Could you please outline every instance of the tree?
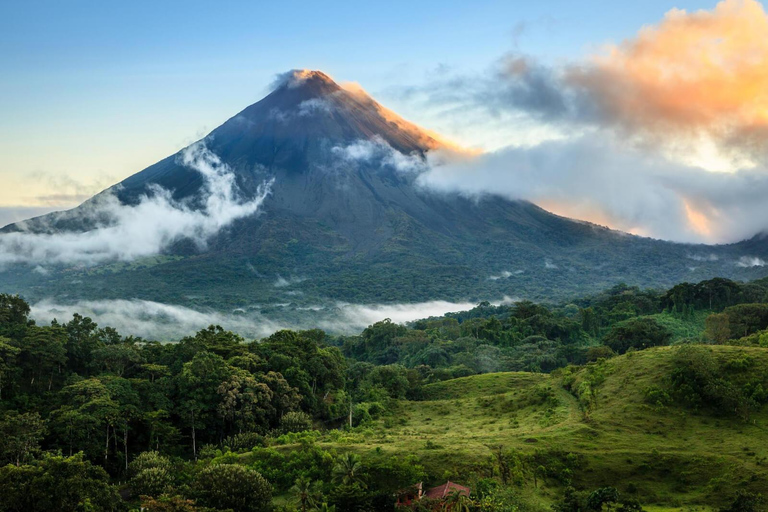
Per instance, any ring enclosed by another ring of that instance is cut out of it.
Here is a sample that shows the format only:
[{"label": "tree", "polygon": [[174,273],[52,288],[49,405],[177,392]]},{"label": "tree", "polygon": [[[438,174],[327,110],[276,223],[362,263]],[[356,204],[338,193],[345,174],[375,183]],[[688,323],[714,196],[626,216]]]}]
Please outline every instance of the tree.
[{"label": "tree", "polygon": [[290,490],[294,496],[301,512],[306,512],[311,509],[315,508],[322,497],[317,482],[312,482],[309,478],[301,477],[296,479],[295,483]]},{"label": "tree", "polygon": [[51,427],[66,444],[71,455],[74,451],[85,451],[90,457],[96,457],[99,451],[97,438],[99,429],[105,433],[104,450],[103,455],[106,463],[108,457],[109,449],[110,432],[119,415],[118,405],[113,401],[107,388],[99,379],[92,378],[81,380],[63,388],[60,394],[63,405],[58,409],[54,410],[51,415],[52,421]]},{"label": "tree", "polygon": [[717,344],[725,344],[730,338],[731,334],[729,318],[727,314],[723,313],[712,313],[705,320],[705,329],[704,333],[705,337]]},{"label": "tree", "polygon": [[612,487],[603,487],[595,490],[588,495],[586,504],[589,510],[598,511],[602,510],[603,505],[607,504],[616,503],[619,501],[619,494],[618,490]]},{"label": "tree", "polygon": [[200,500],[204,505],[220,509],[231,509],[237,512],[260,512],[268,510],[271,504],[272,491],[270,485],[258,472],[240,465],[232,465],[214,464],[202,470],[196,479],[194,488],[197,490]]},{"label": "tree", "polygon": [[740,490],[735,497],[733,502],[726,508],[721,509],[722,512],[757,512],[763,510],[765,510],[763,506],[765,504],[765,500],[762,494],[758,494]]},{"label": "tree", "polygon": [[46,431],[45,423],[37,412],[25,413],[20,413],[16,411],[8,411],[0,420],[0,460],[12,461],[18,466],[27,461],[30,456],[39,449],[39,443]]},{"label": "tree", "polygon": [[171,463],[169,459],[154,451],[142,452],[129,466],[129,471],[132,476],[130,482],[134,494],[142,496],[151,496],[158,497],[171,491],[174,483],[174,479],[171,473]]},{"label": "tree", "polygon": [[103,341],[100,339],[98,325],[91,318],[85,317],[75,313],[70,321],[64,325],[67,335],[66,349],[69,367],[73,371],[80,374],[84,374],[88,370],[91,365],[92,355],[95,350],[103,346]]},{"label": "tree", "polygon": [[470,512],[473,508],[472,500],[458,489],[454,490],[446,496],[443,502],[442,510],[448,512]]},{"label": "tree", "polygon": [[44,327],[31,326],[27,328],[25,335],[18,346],[21,350],[18,356],[19,364],[30,386],[44,384],[48,391],[52,390],[54,376],[61,373],[67,361],[65,345],[67,338],[66,333],[63,328],[58,326]]},{"label": "tree", "polygon": [[360,485],[363,488],[367,488],[363,478],[363,466],[359,455],[349,452],[347,452],[339,458],[333,469],[333,481],[338,484],[350,486],[356,484]]},{"label": "tree", "polygon": [[289,412],[282,417],[280,421],[280,426],[282,431],[287,433],[290,432],[301,432],[311,430],[312,426],[312,418],[307,413],[295,411],[293,412]]},{"label": "tree", "polygon": [[17,295],[0,294],[0,336],[4,336],[13,339],[20,339],[25,331],[29,321],[28,316],[30,312],[30,305]]},{"label": "tree", "polygon": [[624,354],[629,348],[641,349],[668,344],[672,334],[662,325],[658,323],[655,319],[647,317],[641,317],[624,321],[614,325],[604,339],[605,344],[619,354]]},{"label": "tree", "polygon": [[200,426],[208,426],[220,400],[217,390],[220,384],[230,376],[231,371],[221,356],[206,351],[202,351],[194,355],[191,361],[184,363],[182,370],[177,379],[179,398],[177,406],[179,414],[190,430],[192,444],[193,456],[197,460],[197,431]]},{"label": "tree", "polygon": [[0,336],[0,400],[2,400],[2,393],[5,387],[9,387],[5,383],[10,381],[10,376],[16,371],[16,360],[21,350],[11,344],[11,340]]},{"label": "tree", "polygon": [[94,365],[103,371],[109,372],[121,377],[129,370],[140,363],[143,360],[136,346],[128,343],[119,343],[121,344],[107,345],[93,351],[92,356]]},{"label": "tree", "polygon": [[217,387],[217,392],[221,400],[217,407],[217,414],[227,423],[229,432],[235,431],[239,433],[252,430],[256,427],[265,427],[267,422],[268,414],[274,394],[267,384],[257,381],[251,374],[244,370],[237,370]]},{"label": "tree", "polygon": [[109,478],[105,470],[85,460],[83,454],[79,453],[71,457],[52,456],[48,455],[33,465],[23,465],[19,467],[8,465],[0,469],[0,512],[71,512],[87,510],[112,511],[119,510],[122,504],[116,488],[109,483]]},{"label": "tree", "polygon": [[723,313],[727,316],[730,329],[731,336],[736,337],[744,337],[764,329],[768,328],[768,304],[742,304],[726,308]]}]

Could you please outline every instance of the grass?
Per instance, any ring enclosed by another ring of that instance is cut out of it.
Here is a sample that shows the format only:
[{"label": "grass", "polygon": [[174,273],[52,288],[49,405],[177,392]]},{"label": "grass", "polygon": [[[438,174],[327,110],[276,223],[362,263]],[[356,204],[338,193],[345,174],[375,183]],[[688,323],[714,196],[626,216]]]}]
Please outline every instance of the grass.
[{"label": "grass", "polygon": [[[561,376],[517,372],[479,375],[426,385],[424,401],[397,401],[391,413],[370,425],[345,434],[329,433],[319,441],[326,447],[341,451],[352,450],[367,455],[417,454],[435,482],[448,478],[465,483],[490,474],[491,447],[501,445],[524,456],[543,457],[555,466],[569,452],[582,461],[571,477],[576,488],[590,489],[610,485],[624,493],[636,495],[650,510],[702,510],[725,504],[738,489],[768,493],[768,414],[762,409],[747,422],[736,418],[699,414],[674,405],[661,408],[647,404],[643,392],[649,385],[663,385],[672,368],[675,347],[661,347],[616,357],[601,364],[605,380],[597,388],[596,401],[588,413],[582,409],[577,398],[563,387]],[[749,371],[763,375],[768,373],[768,348],[708,347],[722,361],[748,355],[755,361]],[[544,508],[562,492],[563,480],[550,476],[534,490],[532,478],[526,477],[522,493]],[[576,374],[576,382],[587,377],[584,368]]]}]

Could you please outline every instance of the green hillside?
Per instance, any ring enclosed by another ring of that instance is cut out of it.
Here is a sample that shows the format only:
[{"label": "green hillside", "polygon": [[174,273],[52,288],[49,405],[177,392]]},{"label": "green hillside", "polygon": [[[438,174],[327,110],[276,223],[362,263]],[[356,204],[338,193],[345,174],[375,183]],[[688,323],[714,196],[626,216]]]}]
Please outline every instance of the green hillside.
[{"label": "green hillside", "polygon": [[[639,499],[643,505],[667,508],[699,506],[724,506],[738,489],[764,493],[768,488],[768,444],[764,442],[768,425],[768,409],[754,413],[748,421],[712,410],[693,411],[679,404],[660,406],[649,403],[646,390],[669,382],[679,348],[661,347],[628,354],[572,371],[552,374],[502,373],[472,376],[426,385],[424,401],[399,401],[388,415],[334,442],[324,435],[316,439],[322,446],[340,451],[351,450],[364,455],[417,455],[434,483],[447,479],[469,482],[499,474],[493,458],[498,445],[521,458],[520,493],[524,500],[544,507],[557,500],[567,485],[585,489],[612,486]],[[764,381],[768,375],[768,348],[712,346],[701,348],[711,353],[720,364],[749,357],[755,362],[740,378],[756,377]],[[578,394],[565,388],[576,389],[596,372],[604,375],[605,381],[595,386],[595,402],[585,406]],[[546,469],[534,487],[533,470],[541,463]]]}]

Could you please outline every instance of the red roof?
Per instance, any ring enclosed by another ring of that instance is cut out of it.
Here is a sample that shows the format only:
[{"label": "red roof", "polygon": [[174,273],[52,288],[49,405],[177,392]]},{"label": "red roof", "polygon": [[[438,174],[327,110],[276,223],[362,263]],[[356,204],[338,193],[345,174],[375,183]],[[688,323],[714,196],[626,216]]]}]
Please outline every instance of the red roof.
[{"label": "red roof", "polygon": [[469,497],[470,493],[470,488],[448,481],[444,484],[427,490],[423,497],[434,500],[442,500],[454,492],[458,491],[462,495]]}]

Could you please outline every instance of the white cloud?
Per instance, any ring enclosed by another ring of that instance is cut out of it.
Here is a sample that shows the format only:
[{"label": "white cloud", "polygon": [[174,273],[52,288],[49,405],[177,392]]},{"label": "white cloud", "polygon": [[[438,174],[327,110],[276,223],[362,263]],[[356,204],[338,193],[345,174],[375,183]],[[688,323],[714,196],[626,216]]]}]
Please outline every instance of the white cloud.
[{"label": "white cloud", "polygon": [[306,279],[305,278],[297,277],[284,278],[278,274],[276,280],[273,285],[274,287],[279,288],[288,287],[300,283]]},{"label": "white cloud", "polygon": [[[249,338],[262,338],[282,329],[309,329],[318,327],[335,334],[357,334],[373,323],[389,318],[397,324],[472,308],[477,304],[470,302],[430,301],[421,303],[366,305],[338,303],[297,307],[301,320],[287,321],[267,317],[258,312],[257,308],[237,309],[229,313],[195,309],[182,306],[135,299],[125,300],[80,301],[70,304],[60,304],[47,299],[31,305],[31,316],[39,323],[49,323],[54,319],[65,323],[76,313],[89,317],[103,327],[108,326],[116,328],[121,334],[139,336],[150,340],[173,341],[213,324],[237,332]],[[505,296],[494,304],[510,304],[516,300]],[[286,309],[290,304],[272,304]]]},{"label": "white cloud", "polygon": [[496,275],[492,275],[488,277],[489,280],[496,281],[502,279],[507,279],[513,276],[522,274],[525,271],[521,270],[516,270],[513,272],[505,270]]},{"label": "white cloud", "polygon": [[301,102],[298,106],[298,115],[301,117],[307,117],[319,113],[328,113],[332,112],[334,108],[332,103],[326,99],[322,98],[312,98]]},{"label": "white cloud", "polygon": [[766,265],[766,263],[763,259],[756,257],[752,257],[744,256],[739,259],[736,264],[738,266],[744,268],[758,267],[762,267]]},{"label": "white cloud", "polygon": [[39,322],[50,323],[54,318],[61,322],[67,321],[76,313],[89,317],[103,327],[108,326],[116,328],[121,334],[139,336],[147,339],[165,341],[177,340],[186,335],[190,335],[212,324],[252,337],[263,337],[287,326],[271,321],[260,315],[245,316],[235,312],[229,314],[212,311],[203,311],[180,306],[141,300],[105,300],[101,301],[80,301],[73,304],[64,305],[48,301],[41,301],[31,306],[31,316]]},{"label": "white cloud", "polygon": [[714,254],[690,254],[686,257],[692,260],[702,262],[711,262],[718,261],[719,257]]},{"label": "white cloud", "polygon": [[427,161],[417,154],[406,155],[394,149],[378,135],[369,140],[362,139],[346,146],[337,146],[331,149],[341,160],[349,162],[360,162],[377,164],[383,167],[390,167],[402,173],[415,173],[427,170]]},{"label": "white cloud", "polygon": [[256,214],[270,190],[271,181],[262,185],[254,198],[243,200],[238,197],[234,175],[227,165],[201,143],[190,146],[181,153],[180,163],[200,173],[204,180],[203,193],[201,199],[202,207],[194,208],[186,202],[174,201],[170,191],[155,187],[135,205],[124,205],[110,192],[96,197],[84,210],[86,215],[103,220],[97,228],[84,232],[33,233],[25,231],[0,235],[0,264],[19,263],[54,264],[92,264],[114,260],[127,261],[163,252],[168,246],[182,239],[192,239],[202,250],[211,236],[237,219]]},{"label": "white cloud", "polygon": [[449,155],[440,151],[428,153],[429,169],[418,177],[418,183],[429,189],[471,195],[496,194],[512,199],[528,200],[560,215],[589,221],[624,231],[680,242],[726,243],[742,240],[768,228],[768,172],[762,168],[730,173],[716,173],[670,161],[660,154],[630,146],[608,132],[597,131],[571,140],[548,141],[531,147],[511,147],[473,157]]}]

